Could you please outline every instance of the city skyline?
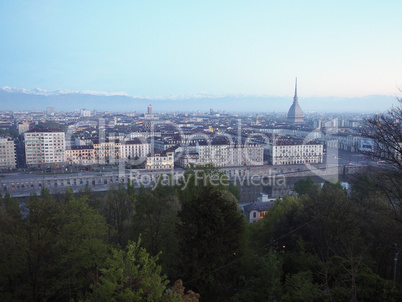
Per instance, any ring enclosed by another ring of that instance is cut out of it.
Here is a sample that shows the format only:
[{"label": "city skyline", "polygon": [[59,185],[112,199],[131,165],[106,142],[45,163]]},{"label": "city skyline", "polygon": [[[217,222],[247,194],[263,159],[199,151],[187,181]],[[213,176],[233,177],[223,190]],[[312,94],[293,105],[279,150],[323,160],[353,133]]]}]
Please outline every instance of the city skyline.
[{"label": "city skyline", "polygon": [[243,95],[292,97],[295,76],[299,79],[300,99],[318,97],[359,97],[371,95],[399,96],[402,85],[402,55],[399,50],[402,42],[396,39],[399,33],[398,13],[402,8],[402,3],[390,0],[379,3],[368,3],[364,1],[310,1],[306,3],[263,1],[230,1],[191,3],[180,1],[165,3],[161,1],[125,1],[113,4],[107,2],[49,1],[22,1],[1,3],[0,37],[2,41],[1,58],[0,86],[28,89],[87,91],[160,99],[186,95]]}]

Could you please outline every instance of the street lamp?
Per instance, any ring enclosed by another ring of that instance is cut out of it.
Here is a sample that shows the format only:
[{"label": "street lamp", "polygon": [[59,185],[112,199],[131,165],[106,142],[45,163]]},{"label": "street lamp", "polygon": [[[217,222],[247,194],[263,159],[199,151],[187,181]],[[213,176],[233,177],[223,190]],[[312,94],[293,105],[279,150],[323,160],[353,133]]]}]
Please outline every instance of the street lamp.
[{"label": "street lamp", "polygon": [[395,286],[396,277],[397,263],[398,259],[398,255],[401,250],[399,250],[396,243],[395,242],[392,246],[392,248],[396,250],[396,252],[394,258],[394,266],[393,283],[393,290]]}]

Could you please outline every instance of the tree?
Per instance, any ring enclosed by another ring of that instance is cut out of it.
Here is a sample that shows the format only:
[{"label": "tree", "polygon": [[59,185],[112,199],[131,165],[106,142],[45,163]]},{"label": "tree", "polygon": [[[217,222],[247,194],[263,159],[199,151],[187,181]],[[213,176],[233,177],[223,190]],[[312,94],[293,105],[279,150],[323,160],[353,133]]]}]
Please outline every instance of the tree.
[{"label": "tree", "polygon": [[17,201],[11,198],[8,193],[4,198],[0,197],[0,301],[15,301],[18,295],[16,288],[19,286],[19,276],[23,270],[25,263],[20,259],[24,259],[25,242],[21,237],[22,228],[21,221],[21,216]]},{"label": "tree", "polygon": [[44,300],[49,287],[49,283],[51,278],[49,271],[55,266],[56,258],[54,247],[58,239],[58,229],[60,222],[63,205],[54,200],[47,189],[43,189],[40,197],[32,195],[22,210],[24,216],[21,223],[22,227],[22,242],[24,242],[24,256],[23,260],[27,265],[23,268],[27,270],[22,272],[22,279],[18,293],[27,299],[34,301]]},{"label": "tree", "polygon": [[133,215],[134,207],[134,203],[132,199],[128,194],[124,187],[124,184],[120,183],[117,189],[112,184],[106,194],[102,211],[102,213],[108,225],[109,240],[113,243],[117,243],[122,246],[126,245],[128,240],[131,221]]},{"label": "tree", "polygon": [[256,253],[249,254],[242,263],[242,276],[240,284],[237,286],[238,291],[231,301],[259,301],[263,302],[274,301],[279,301],[283,292],[281,283],[282,277],[282,262],[279,254],[270,250],[263,255],[259,255]]},{"label": "tree", "polygon": [[362,132],[363,136],[370,138],[374,145],[373,155],[377,158],[380,158],[386,164],[384,168],[371,169],[374,175],[373,179],[376,186],[383,191],[392,209],[389,215],[395,219],[402,223],[402,135],[402,100],[398,98],[399,106],[393,107],[385,113],[377,114],[366,120]]},{"label": "tree", "polygon": [[234,262],[241,256],[241,241],[244,228],[244,219],[239,210],[236,202],[223,198],[222,187],[219,180],[219,173],[213,169],[203,169],[196,172],[191,171],[186,174],[188,184],[181,194],[182,207],[179,213],[180,222],[178,226],[177,233],[180,246],[180,268],[183,279],[191,284],[191,287],[198,291],[204,301],[222,301],[233,295],[233,286],[237,279],[237,268]]},{"label": "tree", "polygon": [[241,195],[241,191],[239,187],[233,182],[230,182],[228,186],[228,191],[230,192],[236,197],[237,201],[240,201]]},{"label": "tree", "polygon": [[102,216],[98,214],[88,204],[88,202],[84,196],[75,200],[71,200],[67,203],[63,212],[63,218],[59,227],[58,242],[52,247],[58,256],[52,273],[53,277],[51,288],[55,298],[60,301],[65,300],[77,299],[84,296],[89,289],[90,285],[96,282],[100,267],[106,258],[108,246],[106,242],[107,229]]},{"label": "tree", "polygon": [[134,239],[141,235],[143,245],[151,255],[155,256],[161,252],[160,258],[163,269],[170,276],[176,276],[177,256],[177,239],[175,235],[175,231],[178,220],[177,213],[180,207],[178,198],[173,192],[171,187],[160,184],[153,190],[147,190],[141,187],[139,195],[135,204],[135,213],[132,224]]},{"label": "tree", "polygon": [[201,296],[197,293],[196,293],[191,290],[188,290],[185,294],[185,287],[183,286],[183,282],[180,278],[179,280],[175,281],[171,289],[171,292],[166,295],[169,301],[173,301],[176,299],[180,302],[198,302],[200,297]]},{"label": "tree", "polygon": [[399,106],[393,107],[385,113],[376,114],[370,118],[366,119],[364,127],[362,131],[363,136],[370,138],[374,144],[374,152],[377,157],[380,157],[393,168],[398,171],[402,171],[402,133],[401,129],[402,115],[402,100],[398,98]]},{"label": "tree", "polygon": [[101,269],[101,274],[98,282],[93,287],[93,292],[90,301],[103,301],[107,302],[112,301],[161,301],[168,281],[162,273],[162,267],[157,264],[158,256],[150,256],[144,248],[140,247],[141,241],[140,239],[136,242],[129,242],[126,249],[112,249],[112,255],[107,259],[105,267]]},{"label": "tree", "polygon": [[316,189],[316,185],[310,176],[305,179],[301,179],[294,184],[294,189],[298,195],[308,194],[311,191]]},{"label": "tree", "polygon": [[99,265],[106,257],[106,227],[102,217],[89,207],[87,201],[83,198],[61,202],[55,201],[45,188],[40,197],[33,194],[19,212],[19,207],[0,205],[0,268],[0,297],[2,301],[20,300],[25,301],[41,301],[48,300],[67,301],[83,297],[96,277]]}]

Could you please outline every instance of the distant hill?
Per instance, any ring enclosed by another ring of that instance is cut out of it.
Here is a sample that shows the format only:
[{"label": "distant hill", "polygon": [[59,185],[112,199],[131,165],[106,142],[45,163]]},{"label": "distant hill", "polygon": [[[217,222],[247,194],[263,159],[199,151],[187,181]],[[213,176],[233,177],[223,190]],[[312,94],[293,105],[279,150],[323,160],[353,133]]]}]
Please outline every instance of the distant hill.
[{"label": "distant hill", "polygon": [[[163,99],[153,99],[142,97],[137,97],[121,94],[112,94],[93,92],[55,91],[50,92],[39,89],[30,90],[5,87],[0,89],[0,110],[44,110],[48,107],[53,107],[57,110],[63,110],[70,111],[83,108],[91,110],[95,109],[99,111],[130,111],[145,112],[151,100],[155,112],[162,111],[207,111],[212,107],[215,111],[222,110],[233,112],[287,112],[293,101],[292,97],[268,96],[227,95],[221,96],[203,95],[171,97]],[[395,96],[372,95],[356,98],[334,97],[307,97],[299,96],[299,102],[303,111],[335,112],[373,112],[384,111],[398,103]]]}]

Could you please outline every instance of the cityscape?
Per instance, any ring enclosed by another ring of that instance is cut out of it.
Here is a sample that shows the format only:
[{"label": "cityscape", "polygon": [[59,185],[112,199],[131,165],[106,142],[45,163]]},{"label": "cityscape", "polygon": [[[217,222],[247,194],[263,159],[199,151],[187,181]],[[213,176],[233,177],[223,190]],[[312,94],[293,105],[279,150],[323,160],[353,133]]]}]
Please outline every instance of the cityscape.
[{"label": "cityscape", "polygon": [[[143,112],[99,112],[83,108],[72,112],[58,111],[53,107],[47,107],[45,111],[24,111],[2,112],[1,124],[4,131],[9,132],[2,140],[2,171],[18,172],[3,176],[3,192],[16,196],[28,196],[33,192],[39,193],[46,186],[53,194],[71,186],[76,193],[88,184],[95,190],[107,190],[103,179],[108,171],[125,182],[132,177],[137,181],[138,174],[150,175],[152,182],[158,174],[172,172],[181,176],[186,168],[210,165],[225,169],[231,178],[245,169],[252,172],[263,170],[279,173],[292,172],[296,176],[305,174],[306,170],[326,169],[330,163],[333,176],[339,175],[338,170],[343,169],[341,174],[374,164],[378,165],[379,157],[375,158],[375,142],[361,131],[367,114],[346,114],[304,113],[299,102],[296,79],[293,101],[289,99],[289,109],[287,113],[260,114],[256,113],[237,114],[215,112],[213,108],[206,112],[169,112],[155,113],[151,102]],[[268,196],[274,199],[281,196]],[[141,186],[140,182],[136,182],[137,187]]]},{"label": "cityscape", "polygon": [[67,302],[116,301],[190,302],[295,301],[402,301],[402,222],[402,58],[399,21],[402,2],[332,1],[169,1],[34,1],[21,0],[0,2],[0,218],[0,301],[63,301]]}]

